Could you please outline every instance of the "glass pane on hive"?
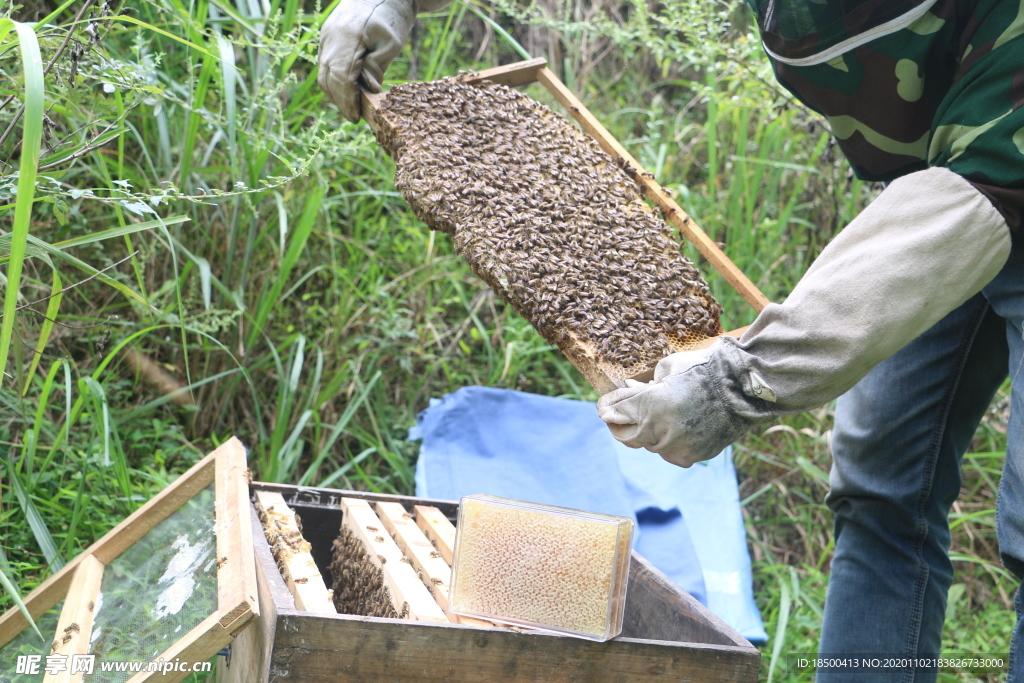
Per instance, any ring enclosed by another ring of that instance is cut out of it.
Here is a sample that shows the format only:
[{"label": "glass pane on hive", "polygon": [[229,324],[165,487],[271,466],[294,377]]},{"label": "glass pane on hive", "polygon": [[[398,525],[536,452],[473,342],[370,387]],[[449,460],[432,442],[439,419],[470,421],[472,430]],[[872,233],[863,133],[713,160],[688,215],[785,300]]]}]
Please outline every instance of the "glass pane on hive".
[{"label": "glass pane on hive", "polygon": [[[214,488],[211,484],[108,564],[104,572],[91,636],[90,651],[102,660],[150,662],[217,610],[217,577]],[[134,675],[126,672],[100,672],[98,668],[89,680],[106,683],[121,683]]]}]

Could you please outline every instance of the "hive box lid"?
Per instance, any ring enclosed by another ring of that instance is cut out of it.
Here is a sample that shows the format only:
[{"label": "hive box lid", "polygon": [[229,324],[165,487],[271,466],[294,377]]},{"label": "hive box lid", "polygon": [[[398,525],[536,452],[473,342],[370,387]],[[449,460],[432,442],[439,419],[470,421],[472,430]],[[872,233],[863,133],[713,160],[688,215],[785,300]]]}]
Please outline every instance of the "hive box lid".
[{"label": "hive box lid", "polygon": [[[42,672],[49,654],[65,655],[68,665],[72,655],[96,654],[91,680],[125,680],[126,674],[101,674],[100,661],[126,661],[204,662],[214,656],[259,614],[252,530],[249,517],[248,478],[245,447],[234,437],[202,459],[178,479],[36,588],[23,602],[34,619],[49,624],[42,636],[54,639],[43,645],[17,606],[0,617],[0,673],[13,675],[17,654],[42,653]],[[132,683],[150,680],[172,683],[184,679],[189,671],[157,672],[141,671],[127,680]],[[82,681],[83,673],[70,674],[70,664],[62,672],[45,675],[44,682]]]}]

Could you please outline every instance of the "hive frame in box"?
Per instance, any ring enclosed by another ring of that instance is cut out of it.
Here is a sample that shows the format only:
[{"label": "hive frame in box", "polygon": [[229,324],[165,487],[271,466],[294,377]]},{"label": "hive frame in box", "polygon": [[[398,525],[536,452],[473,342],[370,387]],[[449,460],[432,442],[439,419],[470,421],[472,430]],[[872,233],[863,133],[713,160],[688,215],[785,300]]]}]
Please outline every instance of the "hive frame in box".
[{"label": "hive frame in box", "polygon": [[[603,643],[571,637],[510,629],[298,611],[263,535],[260,520],[251,509],[261,616],[232,643],[230,657],[218,659],[217,680],[222,683],[336,683],[340,681],[396,681],[484,683],[548,680],[583,680],[593,683],[628,680],[634,683],[665,683],[689,680],[705,683],[753,683],[757,680],[761,652],[633,551],[622,635]],[[277,491],[303,520],[303,533],[322,572],[330,557],[330,545],[341,526],[341,497],[402,503],[409,510],[415,505],[434,506],[453,521],[459,503],[402,496],[253,482],[251,489]]]},{"label": "hive frame in box", "polygon": [[[93,606],[99,593],[104,567],[211,484],[215,486],[215,501],[217,557],[222,559],[217,569],[217,610],[160,654],[164,661],[198,662],[208,660],[229,644],[240,631],[259,615],[252,533],[248,510],[246,452],[240,441],[233,437],[201,460],[160,493],[73,559],[26,597],[24,602],[33,619],[37,619],[64,599],[56,634],[72,623],[81,627],[54,652],[67,655],[87,653],[92,630],[82,623],[92,623]],[[8,643],[29,625],[24,616],[16,606],[0,617],[0,648]],[[190,672],[139,672],[127,683],[141,683],[152,679],[167,683],[174,683],[188,676]],[[83,673],[72,674],[66,670],[57,674],[46,674],[43,683],[70,683],[83,680]]]},{"label": "hive frame in box", "polygon": [[[753,283],[725,254],[722,250],[669,195],[656,180],[601,124],[547,66],[546,59],[538,58],[458,76],[461,82],[471,84],[485,80],[513,87],[519,87],[539,82],[640,187],[643,193],[700,253],[743,299],[759,313],[770,302]],[[562,348],[569,359],[600,394],[625,385],[607,375],[597,362],[589,358],[586,350],[576,345],[570,349]],[[385,93],[373,94],[363,91],[362,96],[362,115],[374,132],[378,134],[386,123],[379,109]],[[723,332],[720,336],[741,337],[748,327]],[[631,378],[648,382],[653,376],[653,368]],[[709,347],[716,338],[711,338],[687,348],[697,349]]]}]

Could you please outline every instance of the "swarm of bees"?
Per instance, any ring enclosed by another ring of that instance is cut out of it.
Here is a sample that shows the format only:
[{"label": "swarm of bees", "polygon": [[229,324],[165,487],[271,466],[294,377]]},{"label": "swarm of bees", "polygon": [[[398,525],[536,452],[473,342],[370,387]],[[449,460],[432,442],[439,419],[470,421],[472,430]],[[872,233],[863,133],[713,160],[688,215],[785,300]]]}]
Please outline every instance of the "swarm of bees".
[{"label": "swarm of bees", "polygon": [[[255,506],[273,555],[282,576],[286,581],[292,579],[286,561],[296,552],[310,553],[311,546],[303,537],[301,531],[301,520],[298,515],[294,515],[297,529],[282,525],[280,520],[271,515],[273,508],[266,510],[257,502]],[[226,556],[217,561],[218,570],[227,560]]]},{"label": "swarm of bees", "polygon": [[721,333],[720,309],[694,265],[682,255],[669,225],[644,202],[633,180],[596,142],[543,105],[510,87],[489,83],[470,85],[453,78],[394,86],[382,102],[378,141],[397,162],[396,184],[416,214],[432,228],[453,235],[456,250],[487,283],[522,314],[547,339],[571,355],[572,348],[589,347],[597,362],[624,369],[623,376],[638,374],[677,349]]},{"label": "swarm of bees", "polygon": [[342,526],[339,537],[334,541],[332,561],[330,569],[333,580],[333,596],[334,604],[339,613],[388,618],[405,618],[407,614],[407,604],[400,615],[393,605],[388,588],[384,585],[383,572],[371,562],[358,538],[347,527]]}]

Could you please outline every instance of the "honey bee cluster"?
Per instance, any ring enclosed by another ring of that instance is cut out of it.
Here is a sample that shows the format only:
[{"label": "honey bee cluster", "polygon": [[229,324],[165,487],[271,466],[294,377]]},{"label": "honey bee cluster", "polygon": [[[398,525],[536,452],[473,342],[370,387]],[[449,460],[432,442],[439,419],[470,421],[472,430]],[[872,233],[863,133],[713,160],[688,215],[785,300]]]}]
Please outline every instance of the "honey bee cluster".
[{"label": "honey bee cluster", "polygon": [[[257,501],[255,506],[274,559],[282,576],[286,581],[292,578],[288,569],[287,561],[294,553],[309,553],[312,546],[303,538],[301,530],[301,519],[289,509],[285,515],[272,507],[268,510]],[[223,560],[218,560],[219,569]]]},{"label": "honey bee cluster", "polygon": [[432,228],[453,235],[456,250],[487,283],[531,322],[545,338],[564,349],[581,346],[591,349],[598,362],[622,368],[645,369],[682,346],[720,334],[720,309],[697,270],[682,254],[669,226],[642,199],[634,182],[594,140],[543,105],[510,87],[489,83],[470,85],[452,79],[395,85],[382,101],[379,141],[396,161],[396,184],[416,214]]},{"label": "honey bee cluster", "polygon": [[614,573],[621,553],[629,553],[630,534],[624,533],[618,524],[482,502],[466,498],[462,502],[459,546],[457,550],[457,575],[451,598],[456,610],[507,618],[599,636],[608,632],[610,618],[621,618],[617,613],[609,615],[615,598]]},{"label": "honey bee cluster", "polygon": [[348,528],[343,526],[340,531],[340,536],[334,541],[332,561],[330,569],[333,580],[333,596],[334,604],[339,613],[390,618],[405,618],[406,614],[399,614],[392,604],[388,588],[384,585],[383,572],[372,563],[367,555],[361,542]]}]

